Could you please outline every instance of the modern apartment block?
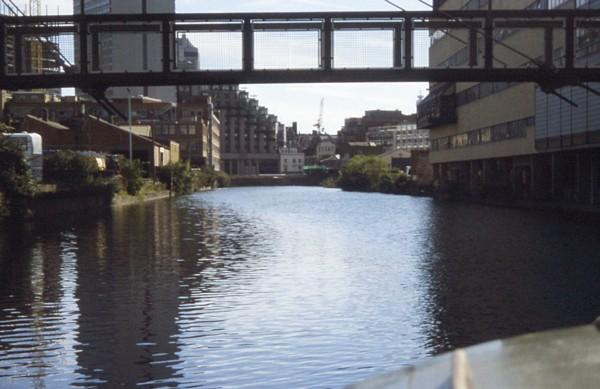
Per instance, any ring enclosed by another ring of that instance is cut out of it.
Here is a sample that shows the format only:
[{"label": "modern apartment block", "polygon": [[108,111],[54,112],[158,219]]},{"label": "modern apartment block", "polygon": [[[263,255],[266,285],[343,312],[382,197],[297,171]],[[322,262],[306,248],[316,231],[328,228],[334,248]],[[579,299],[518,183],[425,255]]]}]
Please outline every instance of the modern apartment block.
[{"label": "modern apartment block", "polygon": [[212,95],[215,112],[218,111],[221,123],[221,141],[220,148],[222,169],[230,174],[237,175],[266,174],[277,173],[279,169],[279,156],[277,152],[277,141],[276,134],[278,126],[277,116],[268,113],[267,108],[260,106],[257,99],[250,97],[248,92],[239,89],[238,85],[213,85],[209,86],[191,86],[179,88],[179,104],[184,104],[195,96]]},{"label": "modern apartment block", "polygon": [[417,129],[416,123],[406,123],[389,126],[383,126],[371,127],[366,134],[366,138],[367,142],[371,142],[379,146],[383,146],[387,151],[399,149],[408,150],[428,150],[430,145],[429,130],[425,129]]},{"label": "modern apartment block", "polygon": [[[600,139],[596,131],[600,131],[600,98],[579,87],[565,87],[558,92],[579,104],[576,108],[554,96],[548,95],[533,83],[484,82],[480,83],[432,83],[427,97],[418,104],[418,128],[431,130],[431,147],[430,160],[433,164],[435,179],[440,187],[467,196],[550,200],[597,204],[599,199],[598,150]],[[495,29],[495,38],[503,43],[494,45],[494,66],[538,66],[532,60],[544,58],[544,36],[531,29]],[[468,66],[468,50],[463,43],[469,32],[465,31],[439,32],[431,33],[429,60],[431,67]],[[540,9],[581,6],[590,6],[589,2],[557,1],[512,1],[493,3],[494,9]],[[577,35],[576,54],[579,61],[598,62],[598,36],[587,35],[583,31]],[[463,0],[439,0],[436,6],[442,10],[460,9],[466,7]],[[560,33],[556,33],[554,55],[555,65],[561,61],[562,50]],[[487,7],[487,2],[469,1],[467,7]],[[504,45],[514,48],[519,52],[508,50]]]},{"label": "modern apartment block", "polygon": [[[99,36],[101,47],[99,68],[93,71],[102,72],[124,72],[159,71],[162,67],[162,42],[160,34],[154,33],[135,33],[107,32]],[[175,0],[84,0],[85,13],[92,14],[151,13],[175,13]],[[131,95],[136,96],[141,95],[172,102],[176,102],[176,87],[136,87],[131,89]],[[107,98],[124,98],[128,96],[127,88],[118,87],[107,90]],[[81,0],[73,0],[73,6],[74,14],[81,14]],[[78,57],[78,45],[75,45],[75,56]]]},{"label": "modern apartment block", "polygon": [[336,148],[340,154],[345,154],[349,151],[347,146],[351,142],[365,142],[367,139],[367,133],[370,129],[375,127],[390,126],[415,123],[416,119],[416,114],[406,115],[398,110],[373,110],[365,112],[363,116],[359,118],[347,118],[342,129],[338,133]]}]

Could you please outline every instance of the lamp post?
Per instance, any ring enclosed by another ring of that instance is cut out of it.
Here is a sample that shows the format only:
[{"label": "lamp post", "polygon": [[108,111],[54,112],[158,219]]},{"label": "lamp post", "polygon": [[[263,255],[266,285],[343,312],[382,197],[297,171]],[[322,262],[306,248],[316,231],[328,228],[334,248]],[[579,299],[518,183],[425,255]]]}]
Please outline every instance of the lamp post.
[{"label": "lamp post", "polygon": [[132,161],[133,152],[132,151],[132,109],[131,96],[131,92],[130,88],[127,88],[128,96],[128,114],[129,134],[129,160]]}]

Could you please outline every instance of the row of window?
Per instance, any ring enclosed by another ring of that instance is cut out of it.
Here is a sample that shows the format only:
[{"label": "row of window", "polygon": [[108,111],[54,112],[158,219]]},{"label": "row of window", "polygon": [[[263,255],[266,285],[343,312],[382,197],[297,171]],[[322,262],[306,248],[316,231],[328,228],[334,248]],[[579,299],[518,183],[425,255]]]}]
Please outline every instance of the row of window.
[{"label": "row of window", "polygon": [[469,146],[520,138],[524,138],[527,134],[526,129],[535,125],[535,118],[534,116],[502,123],[492,126],[473,130],[452,136],[450,136],[431,140],[431,150],[436,151],[445,150]]},{"label": "row of window", "polygon": [[195,125],[156,125],[153,130],[159,135],[194,135],[197,133]]},{"label": "row of window", "polygon": [[519,84],[518,82],[483,82],[457,93],[456,96],[456,103],[457,107],[461,106],[505,90]]}]

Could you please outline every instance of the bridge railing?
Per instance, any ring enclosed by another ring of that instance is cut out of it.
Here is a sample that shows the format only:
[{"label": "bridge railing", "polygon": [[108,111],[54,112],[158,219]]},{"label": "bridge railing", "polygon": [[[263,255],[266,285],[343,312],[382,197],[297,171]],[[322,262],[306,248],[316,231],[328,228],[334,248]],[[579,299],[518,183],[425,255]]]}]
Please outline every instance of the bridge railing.
[{"label": "bridge railing", "polygon": [[[507,11],[390,12],[258,14],[178,14],[90,15],[29,17],[0,17],[0,88],[96,85],[144,85],[343,81],[534,81],[544,77],[598,81],[600,77],[593,69],[600,61],[589,60],[600,52],[600,10],[525,10]],[[63,62],[54,55],[58,50]]]}]

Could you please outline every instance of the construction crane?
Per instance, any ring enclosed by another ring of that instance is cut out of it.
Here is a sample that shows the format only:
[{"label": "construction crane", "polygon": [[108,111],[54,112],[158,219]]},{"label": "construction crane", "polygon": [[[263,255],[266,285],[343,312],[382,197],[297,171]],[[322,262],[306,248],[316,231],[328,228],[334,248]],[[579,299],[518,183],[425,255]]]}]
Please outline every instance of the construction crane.
[{"label": "construction crane", "polygon": [[324,98],[322,98],[320,104],[320,110],[318,119],[317,123],[312,126],[315,127],[316,127],[320,135],[321,134],[325,132],[325,130],[323,126],[323,120],[324,102]]}]

